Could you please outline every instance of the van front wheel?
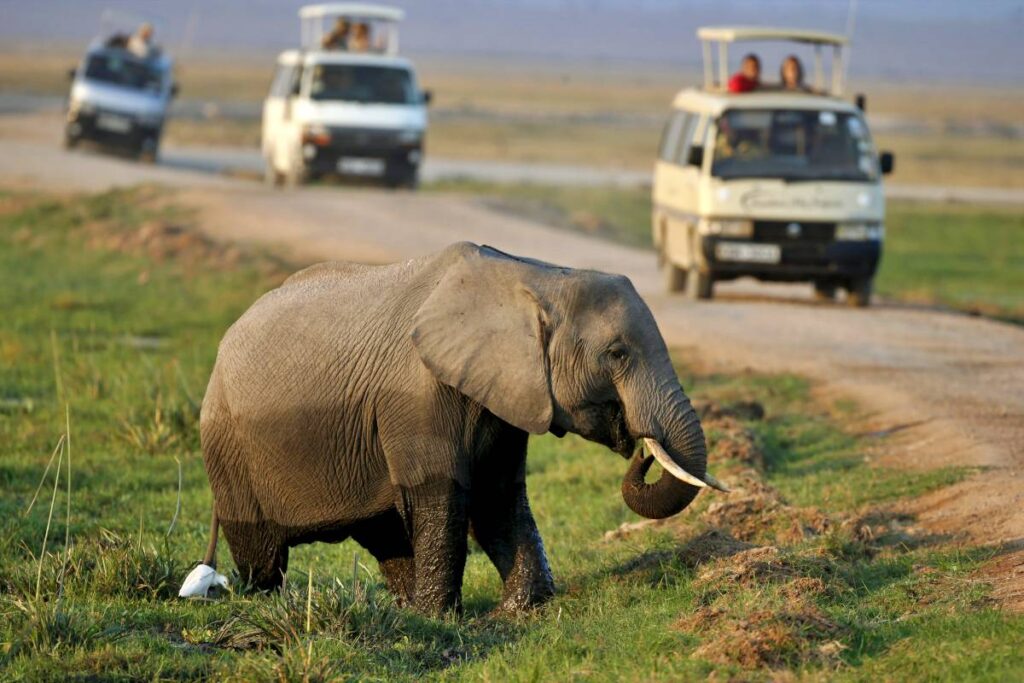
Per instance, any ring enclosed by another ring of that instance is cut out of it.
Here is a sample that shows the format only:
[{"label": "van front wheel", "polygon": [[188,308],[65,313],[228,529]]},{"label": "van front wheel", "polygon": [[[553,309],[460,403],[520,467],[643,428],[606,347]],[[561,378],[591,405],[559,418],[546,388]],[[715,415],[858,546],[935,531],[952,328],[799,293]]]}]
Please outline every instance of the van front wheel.
[{"label": "van front wheel", "polygon": [[662,256],[660,266],[664,286],[667,292],[672,293],[682,292],[686,288],[687,276],[687,271],[676,266],[664,256]]},{"label": "van front wheel", "polygon": [[692,266],[688,272],[687,293],[690,298],[696,300],[708,300],[713,298],[714,279],[710,272],[703,272],[696,266]]},{"label": "van front wheel", "polygon": [[870,306],[873,290],[873,279],[870,277],[852,279],[847,288],[847,303],[851,306],[861,308]]}]

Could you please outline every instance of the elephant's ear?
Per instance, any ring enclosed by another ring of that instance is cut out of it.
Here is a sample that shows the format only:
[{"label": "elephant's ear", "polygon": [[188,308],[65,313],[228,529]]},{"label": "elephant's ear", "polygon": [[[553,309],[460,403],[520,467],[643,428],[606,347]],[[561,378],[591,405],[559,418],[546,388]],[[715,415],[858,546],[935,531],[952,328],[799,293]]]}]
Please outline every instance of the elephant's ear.
[{"label": "elephant's ear", "polygon": [[450,386],[481,404],[499,418],[523,430],[537,434],[547,432],[554,417],[546,356],[543,308],[528,281],[537,267],[508,257],[496,251],[474,248],[462,250],[460,257],[449,267],[414,317],[412,335],[413,342],[423,362],[440,382]]}]

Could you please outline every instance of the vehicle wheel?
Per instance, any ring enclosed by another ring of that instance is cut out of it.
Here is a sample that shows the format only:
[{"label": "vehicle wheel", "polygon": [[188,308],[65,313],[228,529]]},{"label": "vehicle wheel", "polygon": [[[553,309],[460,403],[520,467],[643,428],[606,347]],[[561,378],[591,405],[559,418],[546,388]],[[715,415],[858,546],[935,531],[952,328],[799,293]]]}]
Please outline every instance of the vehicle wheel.
[{"label": "vehicle wheel", "polygon": [[847,302],[850,306],[862,308],[870,305],[872,296],[873,286],[873,279],[869,277],[864,278],[858,278],[851,281],[847,289]]},{"label": "vehicle wheel", "polygon": [[814,283],[815,299],[822,302],[835,300],[837,288],[834,284],[826,282],[818,281]]},{"label": "vehicle wheel", "polygon": [[713,298],[713,290],[714,282],[712,274],[701,272],[699,268],[695,266],[688,269],[687,286],[687,293],[689,297],[694,300],[708,300]]},{"label": "vehicle wheel", "polygon": [[158,144],[153,138],[148,138],[143,140],[138,149],[137,156],[138,161],[148,164],[156,164]]},{"label": "vehicle wheel", "polygon": [[667,292],[672,293],[676,293],[682,291],[686,288],[687,276],[687,271],[676,266],[664,256],[662,256],[660,266],[664,286]]},{"label": "vehicle wheel", "polygon": [[307,173],[302,166],[292,168],[284,174],[284,185],[289,188],[296,188],[306,183],[307,181]]}]

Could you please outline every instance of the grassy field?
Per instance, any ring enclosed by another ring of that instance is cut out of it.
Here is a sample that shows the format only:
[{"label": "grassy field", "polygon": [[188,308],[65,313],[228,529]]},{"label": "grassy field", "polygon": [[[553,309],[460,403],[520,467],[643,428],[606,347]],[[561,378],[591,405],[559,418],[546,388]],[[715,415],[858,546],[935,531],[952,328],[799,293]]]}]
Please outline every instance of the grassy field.
[{"label": "grassy field", "polygon": [[[435,94],[427,152],[441,157],[591,165],[646,170],[650,167],[673,93],[697,80],[692,72],[676,72],[667,66],[621,65],[610,67],[483,60],[472,64],[434,58],[418,60],[420,81]],[[896,152],[897,162],[893,182],[1008,187],[1024,186],[1024,143],[1018,125],[1024,117],[1024,92],[1012,89],[942,84],[865,83],[853,83],[850,90],[869,93],[869,113],[881,122],[897,120],[918,127],[915,132],[881,126],[875,133],[877,146]],[[183,98],[203,102],[259,102],[266,95],[274,56],[249,54],[184,55],[177,67]],[[0,90],[65,95],[68,70],[80,55],[68,48],[11,48],[0,56]],[[181,144],[258,146],[259,120],[229,120],[215,117],[170,120],[166,139]]]},{"label": "grassy field", "polygon": [[[883,260],[875,287],[886,298],[912,303],[947,306],[1016,321],[1024,321],[1024,214],[1013,208],[903,202],[889,202]],[[463,181],[430,184],[427,190],[462,193],[476,197],[497,210],[528,216],[546,223],[643,248],[651,247],[649,191],[641,189],[583,188],[530,185],[502,185]]]},{"label": "grassy field", "polygon": [[[515,618],[490,615],[501,594],[497,575],[481,551],[472,551],[465,576],[466,616],[434,621],[395,606],[382,588],[374,561],[352,544],[304,546],[293,551],[288,591],[274,596],[230,594],[206,603],[175,599],[178,583],[205,547],[210,496],[197,444],[197,412],[219,336],[253,298],[282,279],[285,269],[265,256],[210,243],[189,229],[191,216],[155,189],[141,188],[85,197],[56,198],[0,192],[0,292],[0,443],[0,480],[7,495],[0,497],[0,678],[7,680],[524,680],[675,680],[705,677],[775,679],[785,675],[824,680],[1008,680],[1024,674],[1024,617],[1000,613],[975,571],[999,551],[964,548],[925,535],[892,502],[956,482],[968,473],[951,469],[912,474],[867,465],[865,455],[885,441],[854,437],[848,425],[859,419],[855,405],[819,406],[806,382],[793,376],[711,375],[680,357],[681,380],[701,404],[715,473],[738,489],[727,497],[702,495],[687,513],[664,524],[638,524],[617,493],[624,464],[610,452],[574,437],[532,439],[528,486],[560,590],[554,601],[541,611]],[[233,568],[222,544],[222,570]]]}]

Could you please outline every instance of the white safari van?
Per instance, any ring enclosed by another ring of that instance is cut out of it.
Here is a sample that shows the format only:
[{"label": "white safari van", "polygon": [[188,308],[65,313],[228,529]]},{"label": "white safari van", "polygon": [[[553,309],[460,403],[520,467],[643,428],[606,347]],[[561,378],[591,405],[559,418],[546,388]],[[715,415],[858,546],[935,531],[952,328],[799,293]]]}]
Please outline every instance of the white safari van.
[{"label": "white safari van", "polygon": [[84,140],[125,151],[145,161],[154,161],[157,155],[162,132],[171,100],[178,93],[173,78],[173,64],[169,57],[158,52],[145,59],[135,55],[117,42],[117,40],[96,40],[87,51],[79,65],[69,73],[71,84],[64,130],[64,147],[73,148]]},{"label": "white safari van", "polygon": [[[704,46],[704,88],[687,88],[677,94],[660,146],[654,174],[652,231],[668,291],[686,290],[692,298],[711,299],[715,282],[747,276],[769,281],[812,281],[819,297],[832,299],[839,288],[846,290],[848,303],[862,307],[870,303],[873,278],[881,255],[885,209],[881,177],[893,168],[892,154],[877,155],[863,113],[863,97],[855,104],[842,99],[844,36],[811,31],[762,28],[700,28],[698,34]],[[740,41],[790,41],[814,47],[814,79],[804,90],[784,90],[764,81],[771,68],[762,70],[762,86],[748,93],[728,92],[728,45]],[[826,86],[822,49],[831,47],[831,78]]]},{"label": "white safari van", "polygon": [[305,6],[299,11],[303,48],[284,52],[278,56],[276,73],[263,107],[262,150],[268,183],[293,185],[327,175],[377,179],[391,186],[416,187],[422,157],[429,93],[420,91],[412,63],[398,55],[397,23],[405,17],[401,9],[369,4],[343,3]]}]

